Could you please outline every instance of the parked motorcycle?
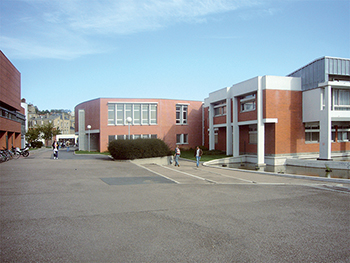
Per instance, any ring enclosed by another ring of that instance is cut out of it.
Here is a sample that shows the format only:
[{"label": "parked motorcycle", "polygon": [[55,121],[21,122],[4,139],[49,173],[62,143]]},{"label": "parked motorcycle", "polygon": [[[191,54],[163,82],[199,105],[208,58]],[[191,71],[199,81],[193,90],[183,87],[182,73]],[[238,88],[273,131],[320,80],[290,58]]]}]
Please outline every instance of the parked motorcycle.
[{"label": "parked motorcycle", "polygon": [[28,157],[29,155],[29,146],[30,145],[26,144],[26,147],[21,149],[18,147],[15,148],[15,152],[16,152],[15,156],[19,156],[17,158],[21,155],[24,157]]}]

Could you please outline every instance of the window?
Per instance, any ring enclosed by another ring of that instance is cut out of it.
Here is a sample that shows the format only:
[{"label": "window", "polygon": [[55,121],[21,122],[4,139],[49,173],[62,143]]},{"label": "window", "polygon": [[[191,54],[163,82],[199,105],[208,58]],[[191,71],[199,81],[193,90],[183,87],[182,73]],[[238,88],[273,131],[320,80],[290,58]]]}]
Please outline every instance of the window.
[{"label": "window", "polygon": [[178,105],[180,104],[176,105],[176,124],[187,124],[188,105]]},{"label": "window", "polygon": [[132,118],[132,104],[125,104],[125,113],[124,124],[126,125],[128,124],[127,119],[127,118],[131,117],[129,118]]},{"label": "window", "polygon": [[224,100],[219,102],[214,105],[214,116],[219,116],[226,115],[226,101]]},{"label": "window", "polygon": [[153,125],[157,124],[157,104],[153,103],[142,104],[124,103],[112,103],[108,105],[108,125],[128,125],[127,120],[128,116],[132,118],[132,125],[139,125],[143,124],[148,125]]},{"label": "window", "polygon": [[350,125],[346,125],[342,126],[338,126],[338,142],[348,142],[350,139]]},{"label": "window", "polygon": [[306,124],[305,127],[305,142],[308,143],[318,143],[319,141],[319,125],[317,124]]},{"label": "window", "polygon": [[150,113],[151,111],[150,118],[150,123],[153,124],[157,124],[157,109],[156,105],[150,105]]},{"label": "window", "polygon": [[256,109],[256,96],[255,94],[251,94],[240,98],[241,109],[241,113],[242,112],[252,111]]},{"label": "window", "polygon": [[133,110],[134,115],[133,119],[133,123],[137,125],[138,123],[138,125],[141,124],[141,105],[139,104],[134,104],[134,112]]},{"label": "window", "polygon": [[249,128],[249,143],[252,144],[257,144],[257,125],[250,125]]},{"label": "window", "polygon": [[188,134],[177,134],[176,137],[176,143],[179,144],[188,144]]},{"label": "window", "polygon": [[334,110],[337,110],[346,111],[350,110],[350,90],[348,89],[333,89],[333,102]]},{"label": "window", "polygon": [[142,124],[148,124],[149,116],[149,105],[142,105]]},{"label": "window", "polygon": [[118,125],[122,125],[124,122],[124,104],[117,104],[117,120],[116,124]]}]

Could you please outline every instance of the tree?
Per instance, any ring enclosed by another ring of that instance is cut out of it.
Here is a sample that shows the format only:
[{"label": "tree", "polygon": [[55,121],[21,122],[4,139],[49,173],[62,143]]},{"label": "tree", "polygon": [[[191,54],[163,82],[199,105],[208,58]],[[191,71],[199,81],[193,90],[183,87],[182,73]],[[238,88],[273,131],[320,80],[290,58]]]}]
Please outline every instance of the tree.
[{"label": "tree", "polygon": [[36,128],[29,128],[26,134],[25,133],[25,138],[28,143],[32,144],[32,143],[37,141],[39,138],[40,134],[40,130]]},{"label": "tree", "polygon": [[38,128],[42,134],[41,138],[42,137],[45,141],[47,145],[47,142],[52,139],[52,137],[57,135],[62,133],[61,132],[58,127],[57,129],[56,129],[53,124],[54,123],[49,122],[49,123],[43,125]]}]

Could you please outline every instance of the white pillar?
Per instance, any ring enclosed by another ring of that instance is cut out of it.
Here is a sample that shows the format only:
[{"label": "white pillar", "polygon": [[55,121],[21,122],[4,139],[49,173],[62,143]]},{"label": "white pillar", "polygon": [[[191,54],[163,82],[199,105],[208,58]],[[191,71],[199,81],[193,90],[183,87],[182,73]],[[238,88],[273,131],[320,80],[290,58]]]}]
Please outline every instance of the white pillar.
[{"label": "white pillar", "polygon": [[233,116],[232,121],[233,125],[232,130],[233,128],[233,135],[232,133],[233,139],[233,157],[238,157],[239,155],[239,133],[238,118],[238,114],[237,109],[238,105],[237,104],[238,99],[235,97],[234,96],[232,103],[232,118]]},{"label": "white pillar", "polygon": [[261,85],[259,82],[257,93],[256,103],[257,101],[257,165],[264,165],[265,163],[265,126],[263,120],[263,97]]},{"label": "white pillar", "polygon": [[227,98],[229,99],[226,99],[226,154],[228,155],[232,155],[233,153],[233,138],[232,134],[231,115],[231,98]]},{"label": "white pillar", "polygon": [[213,128],[214,122],[213,123],[214,115],[214,108],[213,104],[210,104],[209,107],[209,150],[214,150],[215,148],[215,143],[214,126]]},{"label": "white pillar", "polygon": [[85,117],[85,110],[83,109],[79,109],[78,114],[78,126],[79,144],[79,149],[80,151],[84,151],[87,149],[86,146],[86,134]]},{"label": "white pillar", "polygon": [[325,106],[323,110],[321,111],[320,122],[320,134],[319,151],[320,151],[319,155],[319,159],[322,160],[330,160],[331,158],[331,86],[327,86],[325,87],[324,98]]}]

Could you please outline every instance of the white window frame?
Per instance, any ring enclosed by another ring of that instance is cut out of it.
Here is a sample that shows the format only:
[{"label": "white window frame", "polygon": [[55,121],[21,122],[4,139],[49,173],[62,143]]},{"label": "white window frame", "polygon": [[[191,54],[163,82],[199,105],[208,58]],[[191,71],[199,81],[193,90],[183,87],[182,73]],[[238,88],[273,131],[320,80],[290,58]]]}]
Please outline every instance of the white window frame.
[{"label": "white window frame", "polygon": [[[240,98],[240,111],[243,112],[247,112],[256,110],[256,94],[250,94]],[[252,105],[252,107],[247,107],[247,105]]]},{"label": "white window frame", "polygon": [[305,143],[319,143],[320,135],[320,129],[318,124],[306,124],[305,127]]},{"label": "white window frame", "polygon": [[109,102],[108,105],[108,114],[113,111],[111,104],[114,106],[114,120],[108,116],[108,125],[117,125],[115,126],[124,125],[129,125],[126,118],[131,117],[132,119],[132,125],[158,125],[158,103],[142,103],[114,102]]},{"label": "white window frame", "polygon": [[[336,88],[332,89],[332,96],[333,108],[334,110],[345,111],[349,111],[350,109],[350,89],[339,89]],[[341,104],[340,102],[343,96],[345,96],[345,93],[347,93],[348,100],[348,104]]]},{"label": "white window frame", "polygon": [[188,144],[188,134],[176,134],[176,144]]},{"label": "white window frame", "polygon": [[227,115],[226,114],[227,111],[226,106],[226,102],[225,100],[220,102],[219,102],[214,105],[214,117],[221,116]]},{"label": "white window frame", "polygon": [[176,125],[187,125],[188,123],[188,104],[176,104]]}]

